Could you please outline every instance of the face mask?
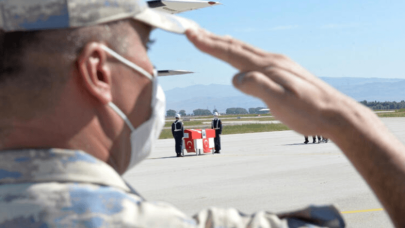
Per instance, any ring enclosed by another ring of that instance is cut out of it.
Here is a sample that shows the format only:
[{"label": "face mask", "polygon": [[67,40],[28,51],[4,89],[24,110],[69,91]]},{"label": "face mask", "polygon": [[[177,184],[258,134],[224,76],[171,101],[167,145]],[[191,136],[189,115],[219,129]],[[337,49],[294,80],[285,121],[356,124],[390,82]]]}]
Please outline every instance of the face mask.
[{"label": "face mask", "polygon": [[125,114],[114,104],[110,101],[109,105],[125,122],[131,130],[130,140],[131,142],[131,153],[130,162],[127,171],[148,157],[152,150],[153,146],[157,140],[162,130],[165,123],[165,96],[163,91],[158,82],[156,69],[153,76],[137,65],[121,56],[107,47],[106,46],[102,46],[105,51],[124,64],[145,76],[152,80],[153,85],[152,96],[152,101],[151,105],[152,109],[152,113],[150,119],[135,129]]}]

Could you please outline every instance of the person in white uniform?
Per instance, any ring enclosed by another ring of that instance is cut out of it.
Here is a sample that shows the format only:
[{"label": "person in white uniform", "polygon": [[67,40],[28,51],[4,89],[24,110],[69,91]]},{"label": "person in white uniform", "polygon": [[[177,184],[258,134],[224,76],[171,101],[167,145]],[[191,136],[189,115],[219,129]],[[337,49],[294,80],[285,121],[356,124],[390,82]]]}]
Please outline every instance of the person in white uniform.
[{"label": "person in white uniform", "polygon": [[222,133],[222,123],[220,119],[217,117],[219,116],[217,112],[214,113],[214,118],[211,125],[211,129],[215,129],[216,135],[214,140],[215,144],[215,153],[219,154],[221,149],[221,143],[220,136]]},{"label": "person in white uniform", "polygon": [[181,116],[182,115],[178,114],[176,116],[176,120],[173,122],[172,127],[172,134],[175,140],[175,149],[177,156],[178,157],[182,157],[182,149],[184,133],[184,129],[182,121],[180,120]]}]

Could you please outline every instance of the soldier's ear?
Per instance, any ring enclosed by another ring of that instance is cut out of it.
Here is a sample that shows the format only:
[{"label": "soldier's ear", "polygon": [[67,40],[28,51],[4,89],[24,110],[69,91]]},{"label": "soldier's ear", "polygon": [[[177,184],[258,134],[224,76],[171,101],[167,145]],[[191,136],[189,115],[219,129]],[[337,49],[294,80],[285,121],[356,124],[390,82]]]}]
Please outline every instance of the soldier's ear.
[{"label": "soldier's ear", "polygon": [[111,70],[107,62],[107,53],[103,49],[100,43],[95,42],[91,42],[84,47],[82,52],[79,56],[77,61],[77,65],[79,73],[79,76],[86,90],[97,100],[103,104],[107,104],[112,100],[111,87]]}]

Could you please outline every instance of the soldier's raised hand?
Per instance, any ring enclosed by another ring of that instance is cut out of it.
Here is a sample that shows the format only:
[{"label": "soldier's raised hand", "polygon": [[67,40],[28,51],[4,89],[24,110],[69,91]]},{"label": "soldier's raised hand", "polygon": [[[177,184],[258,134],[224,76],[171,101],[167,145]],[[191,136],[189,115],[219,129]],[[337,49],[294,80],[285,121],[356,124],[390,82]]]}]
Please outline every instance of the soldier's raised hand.
[{"label": "soldier's raised hand", "polygon": [[222,37],[203,31],[194,31],[188,30],[187,35],[190,41],[200,50],[225,61],[241,71],[233,79],[234,86],[246,93],[257,97],[265,101],[273,114],[291,128],[305,135],[322,135],[333,140],[342,150],[373,190],[387,211],[396,227],[405,227],[405,165],[405,147],[399,140],[395,138],[372,111],[364,106],[334,89],[285,56],[266,52],[229,37]]},{"label": "soldier's raised hand", "polygon": [[[229,63],[241,72],[233,78],[233,83],[235,87],[246,93],[262,99],[268,106],[276,117],[291,128],[305,135],[323,135],[333,139],[333,131],[338,131],[338,127],[345,127],[342,119],[345,115],[344,111],[353,111],[368,112],[372,114],[368,109],[360,105],[355,101],[342,94],[310,73],[302,67],[284,55],[269,53],[256,48],[228,36],[218,36],[203,30],[197,31],[190,30],[186,33],[189,40],[200,50]],[[351,110],[346,110],[350,107]]]}]

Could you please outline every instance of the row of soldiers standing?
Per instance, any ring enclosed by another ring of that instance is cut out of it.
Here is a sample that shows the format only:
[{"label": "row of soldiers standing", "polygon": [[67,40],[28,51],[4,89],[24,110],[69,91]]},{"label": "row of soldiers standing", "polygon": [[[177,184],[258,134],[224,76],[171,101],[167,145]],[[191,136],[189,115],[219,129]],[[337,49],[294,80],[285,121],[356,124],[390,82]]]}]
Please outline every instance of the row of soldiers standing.
[{"label": "row of soldiers standing", "polygon": [[[313,143],[316,143],[316,137],[318,138],[318,143],[324,142],[327,143],[328,141],[328,139],[322,136],[322,137],[320,136],[313,136]],[[305,136],[304,135],[305,139],[304,143],[307,144],[309,142],[308,137],[309,136]]]},{"label": "row of soldiers standing", "polygon": [[[176,120],[173,122],[172,127],[172,134],[175,140],[175,150],[178,158],[179,157],[183,157],[182,153],[183,147],[184,130],[184,126],[181,120],[181,116],[182,115],[178,114],[176,116]],[[215,152],[213,153],[219,154],[221,149],[221,143],[220,136],[222,133],[222,123],[220,119],[217,117],[219,116],[217,112],[214,113],[214,118],[211,124],[211,129],[215,129],[216,135],[215,140],[214,138],[215,146]]]}]

